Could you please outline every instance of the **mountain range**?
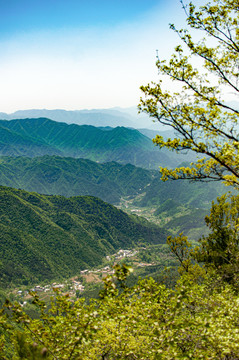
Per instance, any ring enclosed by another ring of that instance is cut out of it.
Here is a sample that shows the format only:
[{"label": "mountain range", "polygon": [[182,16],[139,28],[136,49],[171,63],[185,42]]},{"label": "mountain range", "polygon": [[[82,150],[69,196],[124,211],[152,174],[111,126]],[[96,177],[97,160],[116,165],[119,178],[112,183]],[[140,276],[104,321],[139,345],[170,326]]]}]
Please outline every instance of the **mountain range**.
[{"label": "mountain range", "polygon": [[138,129],[140,128],[159,129],[163,128],[158,124],[160,123],[154,124],[151,120],[148,115],[142,114],[138,114],[137,107],[123,109],[123,108],[102,109],[84,110],[77,110],[73,111],[58,109],[54,110],[40,109],[24,110],[20,110],[10,114],[0,112],[0,119],[7,120],[29,118],[38,118],[42,117],[51,119],[55,121],[64,122],[70,124],[74,123],[80,125],[90,125],[98,127],[104,127],[108,126],[113,127],[121,126],[134,128]]},{"label": "mountain range", "polygon": [[211,202],[213,201],[225,191],[225,187],[219,182],[211,182],[207,183],[203,182],[190,182],[186,180],[168,181],[164,182],[160,180],[160,174],[157,174],[146,188],[144,193],[139,200],[135,200],[134,204],[143,207],[160,206],[164,204],[167,200],[173,200],[173,203],[170,204],[172,208],[181,204],[194,208],[209,209],[211,206]]},{"label": "mountain range", "polygon": [[45,155],[57,155],[65,157],[86,158],[100,162],[116,161],[123,164],[130,163],[134,165],[150,169],[156,169],[160,166],[176,167],[180,161],[185,160],[185,156],[178,156],[167,150],[161,150],[155,146],[149,138],[137,130],[123,127],[109,128],[111,127],[99,128],[87,125],[83,125],[69,124],[53,121],[45,118],[32,119],[0,120],[0,156],[24,156],[33,157]]},{"label": "mountain range", "polygon": [[177,233],[183,232],[193,239],[198,239],[206,230],[204,218],[208,213],[212,201],[225,190],[221,184],[180,181],[173,181],[161,182],[159,171],[143,169],[129,164],[124,165],[113,162],[100,164],[87,159],[78,159],[48,155],[41,157],[32,158],[24,157],[0,157],[0,184],[43,194],[54,195],[63,195],[67,197],[83,195],[96,196],[129,212],[129,205],[132,210],[143,214],[170,231]]},{"label": "mountain range", "polygon": [[[103,109],[96,109],[72,110],[56,109],[52,110],[46,109],[41,109],[19,110],[9,114],[0,111],[0,119],[4,120],[8,120],[28,118],[40,118],[42,117],[70,124],[74,123],[80,125],[90,125],[98,127],[104,127],[108,126],[113,127],[121,126],[134,128],[137,129],[148,129],[155,130],[158,132],[171,130],[171,128],[163,125],[149,117],[146,113],[139,113],[137,106],[131,106],[133,107],[125,108],[118,107]],[[236,109],[239,109],[239,101],[230,101],[225,103]]]},{"label": "mountain range", "polygon": [[[188,235],[193,227],[200,234],[204,221],[204,217],[211,202],[222,192],[219,185],[192,183],[181,181],[163,183],[157,170],[159,166],[175,167],[185,160],[192,161],[192,154],[178,155],[165,150],[161,150],[154,146],[150,137],[155,135],[154,130],[144,129],[138,130],[125,127],[97,127],[90,125],[69,124],[44,118],[25,118],[27,119],[0,120],[0,240],[1,244],[0,255],[0,279],[3,286],[28,284],[73,276],[82,269],[99,265],[105,256],[121,248],[128,248],[143,244],[151,244],[164,243],[170,229],[177,233],[184,230]],[[130,216],[109,204],[119,204],[123,198],[126,203],[142,208],[148,208],[151,214],[167,220],[161,224],[165,227],[160,228],[137,216]],[[171,136],[167,129],[164,136]]]}]

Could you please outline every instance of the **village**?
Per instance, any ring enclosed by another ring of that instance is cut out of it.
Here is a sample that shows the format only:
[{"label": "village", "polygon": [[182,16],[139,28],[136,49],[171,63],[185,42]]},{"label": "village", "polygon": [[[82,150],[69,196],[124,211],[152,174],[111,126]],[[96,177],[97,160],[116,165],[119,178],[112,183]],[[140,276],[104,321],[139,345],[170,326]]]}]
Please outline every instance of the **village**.
[{"label": "village", "polygon": [[[113,275],[114,273],[113,265],[120,262],[125,259],[130,258],[135,258],[139,250],[128,250],[120,249],[117,253],[110,255],[106,255],[106,261],[109,265],[96,269],[87,269],[81,270],[79,276],[76,276],[62,283],[53,282],[52,284],[42,285],[37,285],[33,286],[30,290],[18,290],[14,291],[14,294],[21,305],[21,306],[25,306],[28,300],[32,297],[31,293],[37,293],[42,300],[52,295],[55,291],[59,291],[63,293],[67,293],[72,298],[76,298],[82,295],[86,288],[89,283],[100,283],[105,276],[109,275]],[[156,265],[153,263],[137,262],[134,264],[138,267],[143,267]],[[145,250],[145,248],[141,248],[141,250]]]}]

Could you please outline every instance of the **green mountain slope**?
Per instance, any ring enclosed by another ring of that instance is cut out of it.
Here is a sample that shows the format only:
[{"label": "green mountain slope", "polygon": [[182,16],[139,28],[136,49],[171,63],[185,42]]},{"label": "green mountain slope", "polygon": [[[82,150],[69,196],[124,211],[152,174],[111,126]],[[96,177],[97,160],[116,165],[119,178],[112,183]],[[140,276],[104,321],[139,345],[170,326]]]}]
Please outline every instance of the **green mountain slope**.
[{"label": "green mountain slope", "polygon": [[[45,155],[45,154],[87,158],[96,161],[103,162],[116,161],[123,164],[130,163],[137,166],[148,168],[157,168],[161,165],[173,166],[176,165],[174,159],[170,157],[170,153],[166,154],[154,146],[151,140],[137,130],[121,127],[117,127],[107,131],[91,126],[84,125],[80,126],[75,124],[68,125],[64,123],[57,122],[44,118],[37,119],[26,119],[6,121],[0,119],[0,128],[2,132],[0,152],[0,156],[6,155],[15,156],[22,155],[31,157]],[[5,136],[6,130],[10,131],[11,136]],[[26,143],[21,140],[26,138]],[[29,149],[26,145],[30,142]]]},{"label": "green mountain slope", "polygon": [[174,206],[182,204],[196,208],[202,208],[209,209],[211,206],[211,202],[216,199],[219,195],[225,192],[225,187],[221,183],[217,182],[206,183],[200,182],[191,182],[182,180],[172,181],[168,181],[164,182],[160,180],[160,174],[158,174],[146,189],[144,196],[139,200],[134,203],[140,206],[160,206],[165,202],[169,200],[174,200]]},{"label": "green mountain slope", "polygon": [[36,156],[40,154],[44,154],[46,153],[50,155],[54,154],[60,156],[61,152],[47,144],[41,139],[37,139],[37,140],[32,137],[28,135],[19,133],[9,128],[0,126],[0,154],[5,155],[14,156],[31,154],[31,156]]},{"label": "green mountain slope", "polygon": [[46,196],[15,189],[0,186],[0,244],[0,257],[1,261],[0,272],[1,285],[6,286],[13,284],[17,285],[24,284],[29,284],[35,281],[51,280],[57,278],[63,278],[77,274],[82,269],[100,264],[104,256],[111,253],[120,248],[129,248],[142,243],[156,244],[165,242],[167,231],[163,230],[140,218],[129,216],[125,213],[97,198],[91,197],[79,197],[65,198],[61,196]]},{"label": "green mountain slope", "polygon": [[68,196],[85,195],[90,195],[99,197],[105,201],[115,204],[119,203],[121,196],[134,196],[143,191],[146,186],[151,182],[156,171],[150,171],[136,167],[130,164],[122,165],[115,162],[100,164],[87,159],[66,158],[46,155],[47,156],[34,158],[20,157],[4,157],[0,158],[0,184],[3,185],[23,189],[29,191],[34,191],[44,194],[51,194]]},{"label": "green mountain slope", "polygon": [[207,231],[204,220],[205,215],[209,212],[211,202],[225,190],[219,183],[191,183],[183,181],[169,181],[165,183],[161,181],[159,173],[154,170],[148,170],[136,167],[130,164],[122,165],[115,162],[101,164],[85,159],[78,159],[53,156],[45,156],[36,158],[18,157],[0,157],[0,184],[30,191],[35,191],[42,194],[71,196],[82,195],[96,196],[112,204],[116,204],[128,212],[136,212],[174,232],[178,234],[182,231],[193,239],[197,239]]},{"label": "green mountain slope", "polygon": [[[167,206],[167,211],[171,211],[179,205],[184,205],[196,208],[210,208],[212,199],[213,201],[226,189],[219,183],[213,183],[191,182],[181,180],[163,182],[160,178],[160,172],[153,170],[148,170],[134,166],[130,164],[124,165],[115,162],[105,163],[97,163],[87,159],[79,159],[54,156],[45,156],[36,158],[20,157],[4,157],[0,158],[0,185],[9,186],[51,195],[63,195],[68,197],[78,195],[89,195],[99,197],[105,201],[115,204],[119,202],[121,197],[129,196],[133,198],[140,194],[140,198],[136,198],[134,204],[141,207],[161,206],[170,199],[174,201]],[[166,211],[163,207],[161,211]]]},{"label": "green mountain slope", "polygon": [[198,240],[202,235],[206,235],[208,232],[205,221],[205,216],[209,214],[211,206],[211,202],[216,200],[218,196],[222,195],[227,190],[220,182],[214,183],[190,182],[181,180],[164,182],[160,180],[160,174],[157,174],[148,186],[146,187],[144,192],[133,199],[130,205],[132,208],[136,207],[140,209],[138,213],[155,222],[166,229],[170,229],[171,232],[176,235],[182,232],[191,239]]}]

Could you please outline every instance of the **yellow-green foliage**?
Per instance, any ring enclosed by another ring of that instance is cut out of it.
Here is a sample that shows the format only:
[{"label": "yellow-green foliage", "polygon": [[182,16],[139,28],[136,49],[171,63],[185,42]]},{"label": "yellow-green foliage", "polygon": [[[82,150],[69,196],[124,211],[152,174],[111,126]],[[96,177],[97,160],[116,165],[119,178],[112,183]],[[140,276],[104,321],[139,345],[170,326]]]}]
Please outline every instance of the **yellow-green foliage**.
[{"label": "yellow-green foliage", "polygon": [[[35,301],[41,313],[41,319],[31,320],[18,305],[7,304],[9,319],[2,314],[1,324],[3,328],[1,340],[0,358],[5,359],[60,359],[193,359],[237,359],[239,355],[239,341],[238,326],[239,316],[238,297],[228,285],[221,287],[215,286],[215,277],[212,281],[205,273],[201,284],[196,274],[187,273],[179,279],[176,289],[170,290],[151,279],[139,281],[137,285],[130,289],[123,286],[124,290],[119,294],[114,279],[108,278],[105,282],[105,290],[102,295],[102,299],[93,301],[87,305],[82,299],[74,302],[67,296],[57,295],[48,309],[36,296]],[[129,271],[124,267],[116,269],[116,275],[122,284]],[[10,333],[12,348],[7,347]],[[18,330],[13,328],[17,322]]]},{"label": "yellow-green foliage", "polygon": [[195,253],[195,258],[199,261],[204,263],[206,267],[216,269],[224,281],[232,284],[235,288],[239,289],[239,253],[238,249],[239,243],[239,196],[234,196],[224,195],[220,198],[218,198],[218,203],[213,202],[210,216],[206,216],[206,222],[211,231],[210,231],[209,235],[200,239],[200,247]]},{"label": "yellow-green foliage", "polygon": [[[163,80],[140,87],[145,95],[145,99],[141,99],[139,108],[161,123],[172,127],[179,136],[174,139],[165,139],[161,136],[156,136],[153,142],[161,148],[165,147],[171,150],[185,150],[190,149],[197,153],[205,155],[189,167],[182,167],[172,170],[165,168],[161,168],[162,180],[186,178],[197,180],[209,179],[214,180],[223,180],[228,185],[239,186],[239,168],[238,109],[224,102],[224,94],[229,92],[238,95],[238,73],[239,34],[238,30],[239,14],[238,1],[224,0],[214,0],[198,9],[191,3],[186,6],[182,3],[187,16],[187,21],[189,28],[201,30],[206,36],[200,41],[195,41],[188,30],[177,30],[174,25],[170,26],[179,36],[182,42],[182,46],[177,46],[174,53],[168,63],[158,57],[157,66],[160,74],[178,84],[180,90],[176,92],[171,92],[164,87]],[[196,56],[201,62],[201,67],[193,65],[193,60]]]}]

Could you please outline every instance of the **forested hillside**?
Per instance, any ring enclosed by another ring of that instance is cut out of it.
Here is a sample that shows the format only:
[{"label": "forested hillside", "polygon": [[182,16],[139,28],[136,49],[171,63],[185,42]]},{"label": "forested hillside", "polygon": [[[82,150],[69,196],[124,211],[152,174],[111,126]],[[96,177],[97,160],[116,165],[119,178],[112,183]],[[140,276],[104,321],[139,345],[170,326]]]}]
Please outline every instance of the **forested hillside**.
[{"label": "forested hillside", "polygon": [[134,203],[140,206],[159,206],[163,205],[165,201],[170,200],[174,200],[174,205],[187,205],[196,208],[204,208],[209,209],[213,200],[216,200],[217,196],[221,195],[222,193],[226,191],[224,186],[219,182],[213,183],[190,182],[183,180],[162,182],[161,178],[161,174],[158,173],[153,179],[149,186],[145,190],[145,194],[137,201]]},{"label": "forested hillside", "polygon": [[172,182],[162,182],[158,171],[139,168],[130,164],[124,165],[114,162],[100,164],[87,159],[78,159],[47,155],[42,157],[31,158],[25,157],[1,157],[0,162],[0,185],[4,185],[44,194],[70,196],[87,195],[96,196],[109,203],[115,204],[129,213],[133,211],[170,230],[176,234],[183,231],[194,239],[205,233],[206,229],[204,219],[210,206],[211,201],[216,199],[224,190],[221,184],[215,184],[189,183],[184,181]]},{"label": "forested hillside", "polygon": [[129,196],[135,199],[134,204],[141,207],[162,206],[166,201],[171,200],[174,202],[174,206],[185,205],[195,208],[209,208],[212,201],[226,190],[221,183],[210,183],[206,184],[191,182],[179,181],[162,182],[160,172],[153,170],[148,170],[130,165],[132,164],[123,165],[116,162],[102,163],[97,163],[87,159],[78,159],[65,157],[47,156],[33,158],[23,157],[0,157],[0,185],[3,185],[26,190],[38,192],[43,194],[71,196],[82,195],[90,195],[99,197],[103,200],[115,204],[119,203],[121,198]]},{"label": "forested hillside", "polygon": [[99,197],[103,200],[110,203],[117,204],[123,196],[135,196],[143,191],[146,186],[151,182],[157,171],[150,171],[130,165],[132,164],[123,165],[113,162],[100,164],[87,159],[66,158],[57,156],[46,156],[33,158],[23,157],[4,157],[0,158],[0,184],[29,191],[35,191],[43,194],[71,196],[82,195],[90,195]]},{"label": "forested hillside", "polygon": [[1,264],[1,284],[5,286],[31,283],[35,281],[51,280],[55,278],[64,278],[74,275],[84,268],[99,265],[104,257],[120,248],[129,248],[146,243],[156,244],[166,242],[167,231],[161,229],[138,217],[132,217],[99,199],[92,197],[77,197],[65,198],[61,196],[45,196],[0,186],[0,238],[1,246],[0,250]]},{"label": "forested hillside", "polygon": [[32,157],[46,155],[55,155],[86,158],[99,162],[116,161],[123,164],[130,163],[134,165],[151,169],[155,169],[162,165],[175,165],[175,162],[166,151],[161,152],[156,149],[150,139],[139,132],[138,130],[121,127],[112,128],[107,131],[91,126],[83,125],[81,126],[73,124],[69,125],[57,122],[44,118],[37,119],[25,119],[6,121],[0,120],[0,155],[13,156],[18,156],[22,155]]}]

